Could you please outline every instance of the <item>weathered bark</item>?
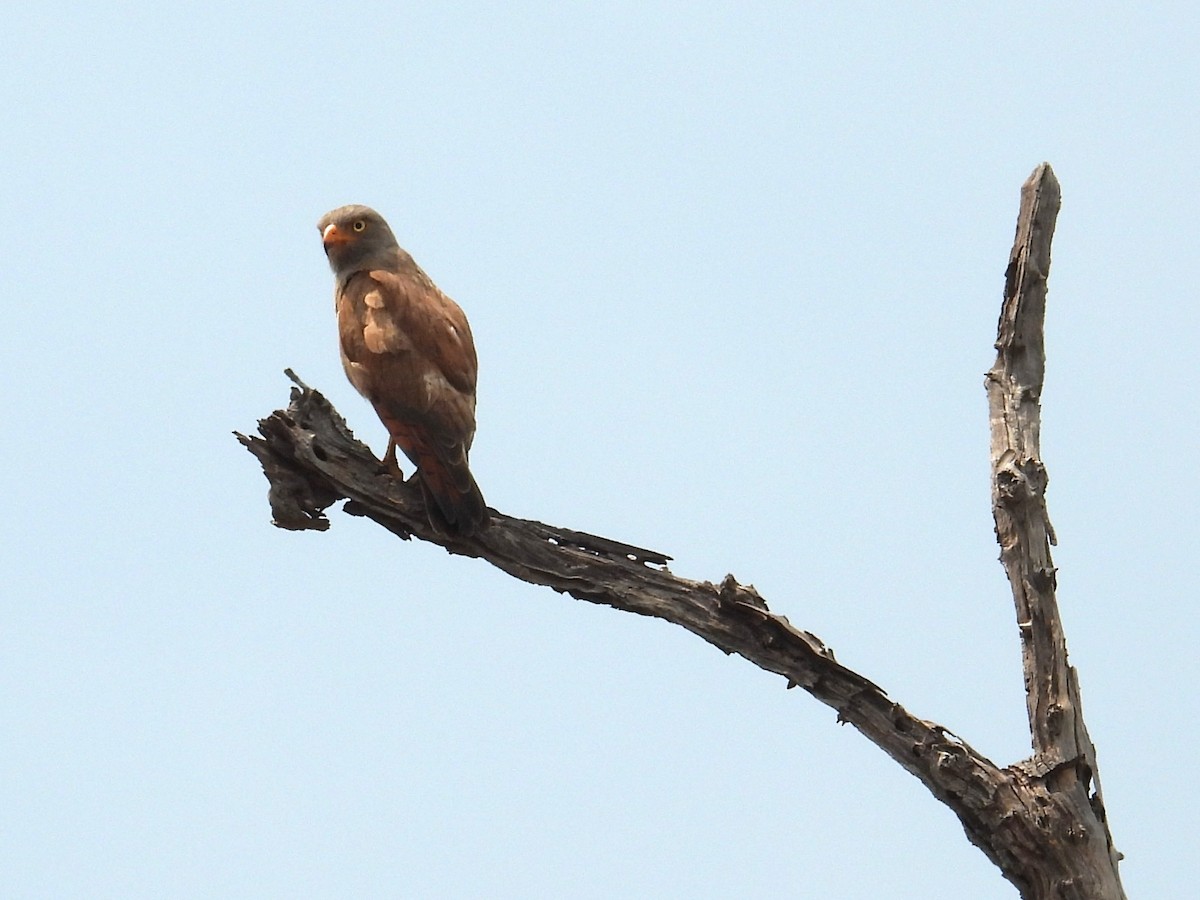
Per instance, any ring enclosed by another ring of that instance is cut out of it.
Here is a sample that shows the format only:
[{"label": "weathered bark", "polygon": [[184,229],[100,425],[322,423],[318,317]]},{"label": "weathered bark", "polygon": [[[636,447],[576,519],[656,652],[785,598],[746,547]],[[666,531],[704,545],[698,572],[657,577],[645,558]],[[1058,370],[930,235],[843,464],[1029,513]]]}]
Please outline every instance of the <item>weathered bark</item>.
[{"label": "weathered bark", "polygon": [[1040,457],[1040,402],[1045,370],[1044,325],[1051,242],[1061,201],[1060,187],[1048,163],[1036,168],[1023,187],[1016,236],[1007,272],[1005,297],[998,328],[996,362],[986,377],[991,429],[992,500],[996,534],[1013,595],[1021,643],[1028,713],[1034,753],[1033,769],[1059,813],[1047,818],[1044,845],[1031,849],[1025,866],[1044,873],[1049,882],[1036,897],[1124,898],[1117,871],[1119,858],[1108,829],[1095,752],[1084,721],[1077,673],[1068,663],[1066,643],[1055,595],[1056,575],[1049,547],[1056,542],[1044,499],[1049,477]]},{"label": "weathered bark", "polygon": [[771,611],[752,586],[740,584],[729,574],[718,584],[681,578],[668,570],[669,556],[600,537],[493,512],[493,525],[472,539],[446,538],[428,527],[418,487],[393,481],[323,396],[296,380],[289,406],[259,422],[260,436],[237,436],[260,461],[270,484],[269,498],[276,526],[291,529],[328,529],[324,510],[344,497],[346,513],[368,517],[403,538],[415,537],[441,545],[454,554],[483,558],[514,577],[589,601],[678,624],[727,653],[736,653],[824,702],[915,777],[958,816],[968,836],[1029,900],[1119,900],[1123,898],[1096,777],[1095,753],[1083,726],[1074,671],[1069,668],[1054,600],[1049,528],[1043,500],[1045,472],[1037,455],[1037,400],[1043,368],[1041,327],[1050,239],[1058,203],[1057,183],[1045,165],[1025,185],[997,347],[1001,354],[987,381],[992,410],[996,528],[1017,601],[1035,752],[1032,759],[1002,769],[940,725],[913,716],[868,679],[841,665],[818,638]]}]

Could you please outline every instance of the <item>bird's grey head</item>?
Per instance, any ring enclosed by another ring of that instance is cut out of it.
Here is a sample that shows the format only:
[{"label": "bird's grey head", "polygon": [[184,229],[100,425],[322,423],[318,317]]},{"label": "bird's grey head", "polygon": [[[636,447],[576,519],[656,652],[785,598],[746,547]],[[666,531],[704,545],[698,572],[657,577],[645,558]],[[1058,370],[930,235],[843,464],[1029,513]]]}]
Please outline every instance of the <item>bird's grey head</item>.
[{"label": "bird's grey head", "polygon": [[375,210],[363,205],[354,204],[337,208],[323,215],[317,225],[331,267],[340,280],[358,271],[374,268],[387,268],[394,265],[399,248],[396,240],[386,221]]}]

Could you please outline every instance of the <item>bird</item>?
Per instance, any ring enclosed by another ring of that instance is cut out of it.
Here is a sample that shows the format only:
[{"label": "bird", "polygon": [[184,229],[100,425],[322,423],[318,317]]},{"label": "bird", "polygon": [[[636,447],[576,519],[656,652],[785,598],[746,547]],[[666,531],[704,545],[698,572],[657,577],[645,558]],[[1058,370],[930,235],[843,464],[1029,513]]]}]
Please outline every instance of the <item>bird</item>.
[{"label": "bird", "polygon": [[342,364],[349,381],[372,406],[390,434],[383,465],[393,476],[404,478],[395,457],[397,448],[415,465],[431,527],[440,534],[470,537],[488,525],[490,518],[485,500],[469,468],[468,457],[475,433],[477,355],[467,318],[457,303],[443,293],[398,243],[385,219],[372,208],[356,204],[338,207],[319,218],[318,227],[327,259],[335,276],[335,303]]}]

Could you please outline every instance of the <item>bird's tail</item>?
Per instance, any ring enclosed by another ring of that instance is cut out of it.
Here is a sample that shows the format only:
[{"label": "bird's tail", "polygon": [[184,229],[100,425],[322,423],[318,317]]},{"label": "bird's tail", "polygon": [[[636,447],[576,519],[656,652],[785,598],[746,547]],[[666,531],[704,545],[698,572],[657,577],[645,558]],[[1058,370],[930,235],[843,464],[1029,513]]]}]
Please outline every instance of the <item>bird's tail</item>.
[{"label": "bird's tail", "polygon": [[453,463],[431,456],[417,460],[417,469],[431,526],[440,532],[469,537],[485,527],[491,521],[485,500],[467,465],[465,455],[461,463]]},{"label": "bird's tail", "polygon": [[468,537],[482,529],[490,521],[486,502],[469,469],[467,458],[468,444],[451,438],[440,439],[433,432],[416,428],[380,410],[380,414],[392,437],[389,454],[394,463],[394,451],[397,446],[415,466],[422,489],[430,524],[438,533]]}]

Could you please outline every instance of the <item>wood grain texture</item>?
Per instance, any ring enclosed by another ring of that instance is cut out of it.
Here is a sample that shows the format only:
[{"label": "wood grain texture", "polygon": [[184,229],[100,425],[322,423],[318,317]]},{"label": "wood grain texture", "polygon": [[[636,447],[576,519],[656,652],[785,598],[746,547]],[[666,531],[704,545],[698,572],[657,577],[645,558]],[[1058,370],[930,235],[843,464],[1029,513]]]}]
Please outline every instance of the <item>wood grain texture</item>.
[{"label": "wood grain texture", "polygon": [[1050,550],[1057,540],[1048,515],[1045,496],[1049,476],[1040,455],[1041,399],[1045,369],[1044,326],[1052,239],[1061,202],[1060,186],[1049,164],[1041,164],[1023,185],[1016,234],[1007,270],[1005,296],[998,326],[996,362],[985,378],[990,417],[993,515],[1003,564],[1011,586],[1020,636],[1028,715],[1034,755],[1026,769],[1054,812],[1046,818],[1046,841],[1029,849],[1026,867],[1042,872],[1049,881],[1030,897],[1123,899],[1117,868],[1120,857],[1113,844],[1104,807],[1095,750],[1084,722],[1077,672],[1069,665],[1064,631],[1056,597],[1056,573]]}]

